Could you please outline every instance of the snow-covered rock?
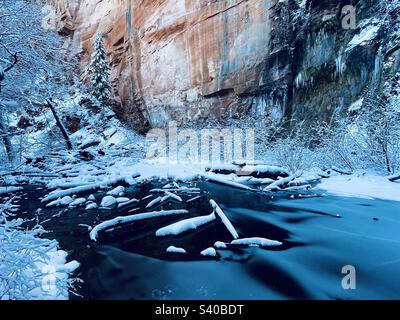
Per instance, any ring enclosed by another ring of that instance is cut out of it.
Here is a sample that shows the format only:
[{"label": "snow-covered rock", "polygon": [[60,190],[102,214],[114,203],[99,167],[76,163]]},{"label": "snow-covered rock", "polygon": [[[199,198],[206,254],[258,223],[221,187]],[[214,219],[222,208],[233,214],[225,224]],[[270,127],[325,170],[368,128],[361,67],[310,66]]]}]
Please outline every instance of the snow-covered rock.
[{"label": "snow-covered rock", "polygon": [[60,205],[68,205],[72,203],[74,201],[72,197],[68,196],[66,196],[62,198],[60,202]]},{"label": "snow-covered rock", "polygon": [[214,247],[218,249],[226,249],[227,247],[226,243],[225,243],[221,241],[218,241],[214,243]]},{"label": "snow-covered rock", "polygon": [[93,202],[88,202],[90,203],[87,203],[85,210],[93,210],[98,208],[98,205],[97,204]]},{"label": "snow-covered rock", "polygon": [[83,205],[86,201],[86,199],[84,198],[78,198],[76,199],[68,205],[71,207],[77,207]]},{"label": "snow-covered rock", "polygon": [[121,186],[119,186],[107,192],[107,195],[114,196],[118,196],[123,193],[125,192],[125,187]]},{"label": "snow-covered rock", "polygon": [[58,198],[58,199],[51,202],[46,205],[46,207],[63,206],[67,206],[71,204],[74,200],[73,198],[69,196],[66,196],[62,198]]},{"label": "snow-covered rock", "polygon": [[176,247],[175,246],[171,246],[166,249],[167,254],[168,253],[181,254],[185,254],[187,253],[185,249]]},{"label": "snow-covered rock", "polygon": [[211,248],[208,248],[200,252],[202,253],[199,253],[203,256],[208,257],[215,257],[217,256],[217,252],[216,252],[215,248],[209,247]]},{"label": "snow-covered rock", "polygon": [[117,204],[117,199],[115,197],[111,196],[107,196],[103,197],[103,198],[101,202],[101,207],[110,207]]}]

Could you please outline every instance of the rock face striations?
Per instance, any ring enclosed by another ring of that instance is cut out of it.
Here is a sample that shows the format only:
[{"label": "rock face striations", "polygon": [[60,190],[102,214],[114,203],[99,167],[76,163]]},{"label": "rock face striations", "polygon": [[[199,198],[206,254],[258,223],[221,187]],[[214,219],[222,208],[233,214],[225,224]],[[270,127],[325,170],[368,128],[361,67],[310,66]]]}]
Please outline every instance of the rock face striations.
[{"label": "rock face striations", "polygon": [[[379,0],[366,0],[352,1],[356,9],[357,28],[348,30],[342,27],[342,21],[347,17],[343,7],[349,2],[342,0],[155,0],[48,0],[54,8],[56,26],[59,33],[68,37],[70,50],[80,58],[82,75],[86,72],[92,47],[93,38],[98,34],[103,34],[112,66],[112,81],[121,104],[115,107],[118,115],[135,129],[144,131],[148,125],[154,127],[165,126],[171,119],[179,122],[198,121],[211,117],[219,118],[230,117],[247,112],[279,119],[285,116],[300,119],[312,120],[316,118],[326,120],[336,112],[348,109],[367,90],[378,89],[382,81],[385,62],[389,59],[398,72],[400,51],[395,46],[399,21],[397,8],[383,8]],[[388,20],[393,26],[387,28]]]}]

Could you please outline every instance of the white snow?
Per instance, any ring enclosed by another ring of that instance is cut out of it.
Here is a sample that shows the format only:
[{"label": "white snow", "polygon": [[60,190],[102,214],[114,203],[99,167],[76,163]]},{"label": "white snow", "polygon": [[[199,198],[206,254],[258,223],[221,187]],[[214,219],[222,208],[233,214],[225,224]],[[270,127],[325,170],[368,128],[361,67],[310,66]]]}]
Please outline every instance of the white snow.
[{"label": "white snow", "polygon": [[221,241],[218,241],[214,243],[214,247],[218,249],[226,249],[227,247],[226,243],[225,243]]},{"label": "white snow", "polygon": [[366,175],[360,175],[344,176],[340,175],[331,177],[327,179],[323,179],[321,183],[315,189],[322,189],[329,193],[337,195],[351,197],[374,198],[387,200],[400,201],[400,183],[390,181],[385,177],[368,174]]},{"label": "white snow", "polygon": [[185,254],[187,253],[185,249],[176,247],[175,246],[171,246],[166,249],[167,254],[168,253],[172,253]]},{"label": "white snow", "polygon": [[69,275],[75,271],[80,265],[76,260],[66,263],[68,252],[54,248],[48,252],[45,260],[36,263],[37,268],[43,272],[40,279],[41,286],[36,288],[30,292],[33,300],[67,300],[69,297],[67,282]]},{"label": "white snow", "polygon": [[175,192],[188,193],[196,193],[200,192],[200,189],[198,188],[194,188],[182,187],[178,189],[174,188],[168,189],[154,189],[150,190],[150,192],[155,193]]},{"label": "white snow", "polygon": [[233,245],[240,245],[253,246],[260,247],[258,246],[265,247],[274,246],[278,246],[282,245],[282,242],[277,241],[259,237],[254,237],[250,238],[246,238],[234,240],[230,243]]},{"label": "white snow", "polygon": [[125,187],[121,186],[119,186],[107,192],[108,195],[113,196],[119,196],[120,194],[125,192]]},{"label": "white snow", "polygon": [[205,216],[196,217],[183,220],[180,221],[160,229],[156,231],[156,236],[158,237],[174,235],[178,235],[188,231],[191,230],[196,230],[201,226],[206,224],[216,219],[215,215],[213,212],[211,215]]},{"label": "white snow", "polygon": [[[82,177],[78,177],[76,181],[73,185],[78,184],[78,186],[63,190],[60,189],[50,192],[50,194],[41,201],[45,202],[57,199],[57,198],[69,195],[78,194],[84,192],[95,190],[109,185],[113,185],[118,183],[122,181],[126,181],[130,179],[134,179],[140,175],[136,172],[133,173],[128,173],[125,175],[115,175],[115,177],[111,177],[107,176],[99,182],[94,183],[86,185],[82,185]],[[61,180],[57,179],[50,183],[54,184],[59,183]],[[92,180],[94,178],[91,176]],[[49,185],[48,186],[50,189]]]},{"label": "white snow", "polygon": [[246,181],[241,182],[250,185],[257,185],[270,184],[274,182],[275,180],[268,178],[256,178],[252,177]]},{"label": "white snow", "polygon": [[236,230],[230,221],[227,217],[222,210],[215,201],[211,199],[210,202],[210,204],[213,208],[216,214],[221,218],[222,222],[226,227],[231,234],[234,239],[238,239],[239,237],[239,236]]},{"label": "white snow", "polygon": [[203,256],[208,257],[215,257],[217,256],[217,252],[216,252],[215,248],[209,247],[211,248],[208,248],[200,252],[202,253],[199,253]]},{"label": "white snow", "polygon": [[112,196],[107,196],[103,197],[103,198],[101,202],[101,205],[99,206],[104,207],[110,207],[116,204],[117,204],[117,199]]},{"label": "white snow", "polygon": [[234,172],[238,170],[240,170],[240,168],[238,165],[232,164],[221,164],[217,165],[214,165],[206,167],[206,170],[209,171],[230,171]]},{"label": "white snow", "polygon": [[246,172],[253,173],[253,172],[260,173],[264,173],[289,175],[289,172],[285,169],[277,166],[265,165],[245,165],[241,170],[242,172]]},{"label": "white snow", "polygon": [[165,195],[161,197],[161,196],[154,199],[147,204],[146,208],[150,208],[159,203],[162,203],[170,199],[174,199],[180,202],[182,202],[182,198],[170,192],[166,191],[165,190]]},{"label": "white snow", "polygon": [[352,112],[360,110],[364,102],[364,98],[361,98],[356,101],[349,107],[349,111]]},{"label": "white snow", "polygon": [[10,186],[8,187],[0,187],[0,194],[1,194],[16,192],[24,189],[21,187],[14,187]]},{"label": "white snow", "polygon": [[122,208],[126,206],[130,205],[134,203],[138,203],[140,201],[137,199],[131,199],[131,200],[121,203],[119,203],[118,208]]},{"label": "white snow", "polygon": [[117,198],[116,199],[116,200],[119,204],[128,202],[129,200],[130,202],[130,199],[126,197],[119,197]]},{"label": "white snow", "polygon": [[86,199],[84,198],[78,198],[76,199],[68,205],[71,207],[76,207],[81,205],[85,203],[86,201]]},{"label": "white snow", "polygon": [[267,191],[280,190],[284,185],[289,183],[300,176],[301,176],[301,172],[298,172],[293,175],[289,176],[290,177],[280,179],[276,181],[264,188],[264,191]]},{"label": "white snow", "polygon": [[177,215],[183,215],[189,212],[186,210],[166,210],[164,211],[159,211],[149,212],[138,214],[127,216],[119,217],[109,220],[105,221],[94,227],[90,233],[90,237],[93,241],[97,241],[98,232],[124,223],[128,223],[138,221],[160,217],[166,216]]},{"label": "white snow", "polygon": [[[9,221],[5,220],[0,225],[0,241],[1,245],[0,252],[0,300],[66,300],[69,296],[68,290],[70,287],[69,275],[79,266],[79,262],[73,261],[67,263],[67,252],[58,249],[59,247],[58,242],[40,237],[44,230],[39,227],[31,230],[25,229],[22,225],[25,220],[19,219]],[[0,208],[0,216],[3,211]]]},{"label": "white snow", "polygon": [[370,25],[362,29],[360,33],[354,36],[352,40],[349,42],[345,51],[346,52],[348,52],[352,50],[356,47],[361,45],[362,46],[375,39],[378,34],[380,27],[379,25]]},{"label": "white snow", "polygon": [[166,197],[158,197],[150,201],[146,206],[146,208],[150,208],[159,203],[160,203],[169,198],[169,197],[164,196]]},{"label": "white snow", "polygon": [[166,195],[173,199],[178,200],[176,201],[182,202],[182,198],[177,195],[174,194],[168,191],[166,191]]},{"label": "white snow", "polygon": [[98,208],[98,205],[96,203],[92,202],[90,204],[89,202],[86,206],[85,210],[94,210]]},{"label": "white snow", "polygon": [[197,196],[195,197],[194,197],[186,201],[186,203],[189,203],[201,198],[201,196]]},{"label": "white snow", "polygon": [[240,183],[234,182],[231,177],[227,175],[223,175],[210,173],[206,173],[202,175],[206,180],[222,184],[232,187],[247,190],[253,190],[253,189]]},{"label": "white snow", "polygon": [[66,197],[60,198],[51,202],[46,205],[46,207],[61,206],[67,206],[75,200],[73,198],[69,196],[64,196]]}]

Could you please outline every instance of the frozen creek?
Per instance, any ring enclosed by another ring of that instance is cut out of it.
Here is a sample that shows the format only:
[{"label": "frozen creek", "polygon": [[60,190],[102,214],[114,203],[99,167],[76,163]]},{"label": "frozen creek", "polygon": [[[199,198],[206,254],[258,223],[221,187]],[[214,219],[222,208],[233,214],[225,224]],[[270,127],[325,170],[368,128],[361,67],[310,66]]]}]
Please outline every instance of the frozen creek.
[{"label": "frozen creek", "polygon": [[[202,181],[189,186],[200,189],[199,195],[182,195],[183,201],[170,201],[156,205],[155,209],[168,210],[186,209],[190,212],[184,219],[212,213],[209,199],[215,200],[242,238],[257,237],[273,239],[283,243],[279,246],[261,247],[231,245],[232,235],[220,220],[215,219],[195,229],[176,235],[157,237],[156,231],[181,220],[180,216],[151,219],[121,226],[118,230],[108,230],[100,234],[98,242],[90,241],[87,225],[94,226],[101,222],[143,210],[151,199],[145,199],[151,190],[166,185],[165,181],[158,183],[146,183],[126,189],[126,197],[140,199],[120,208],[87,210],[83,207],[65,210],[59,207],[43,209],[38,218],[49,232],[46,237],[52,237],[59,241],[61,248],[69,252],[69,258],[80,262],[81,266],[74,275],[84,281],[76,290],[85,299],[292,299],[296,298],[345,299],[387,299],[400,297],[400,276],[398,272],[400,261],[400,228],[399,202],[326,195],[302,194],[286,191],[277,193],[272,197],[264,193],[253,192]],[[20,204],[29,212],[35,212],[41,205],[39,198],[47,193],[33,187],[23,190],[29,199]],[[357,271],[357,290],[344,290],[341,285],[344,276],[341,272],[344,265],[353,265]],[[212,248],[218,240],[217,256],[199,254],[206,249]],[[93,194],[100,200],[107,194],[104,190]],[[22,218],[34,218],[29,213]],[[71,294],[70,299],[81,299]]]}]

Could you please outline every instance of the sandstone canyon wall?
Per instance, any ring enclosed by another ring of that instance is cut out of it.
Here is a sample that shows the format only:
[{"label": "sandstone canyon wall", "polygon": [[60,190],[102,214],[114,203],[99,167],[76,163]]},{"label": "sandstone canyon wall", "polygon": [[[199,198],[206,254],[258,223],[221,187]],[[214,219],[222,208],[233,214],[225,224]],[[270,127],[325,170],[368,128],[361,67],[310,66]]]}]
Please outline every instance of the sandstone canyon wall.
[{"label": "sandstone canyon wall", "polygon": [[[369,86],[377,82],[376,74],[381,71],[384,59],[380,42],[374,38],[382,39],[383,27],[373,16],[376,12],[377,0],[351,1],[357,7],[357,20],[364,22],[355,30],[345,30],[341,27],[342,7],[349,3],[339,0],[311,1],[276,0],[49,0],[56,11],[58,32],[70,38],[70,50],[80,58],[82,74],[86,70],[92,47],[93,38],[99,33],[103,35],[112,66],[112,77],[115,90],[122,103],[117,113],[136,130],[144,130],[149,126],[164,126],[168,121],[191,122],[211,117],[230,117],[247,112],[267,114],[279,120],[284,116],[302,119],[327,119],[338,110],[349,108]],[[375,35],[351,48],[351,43],[364,28],[374,28]],[[389,53],[399,61],[399,51]]]}]

